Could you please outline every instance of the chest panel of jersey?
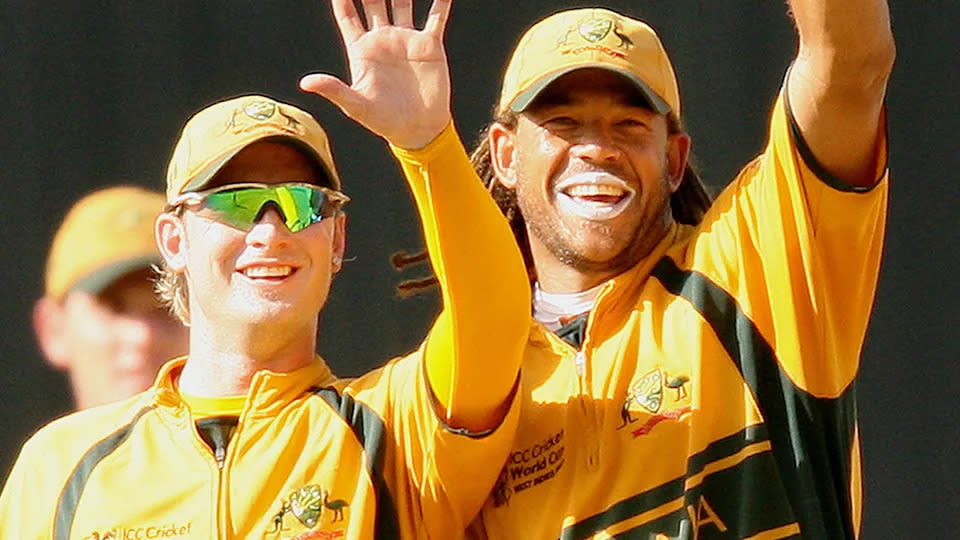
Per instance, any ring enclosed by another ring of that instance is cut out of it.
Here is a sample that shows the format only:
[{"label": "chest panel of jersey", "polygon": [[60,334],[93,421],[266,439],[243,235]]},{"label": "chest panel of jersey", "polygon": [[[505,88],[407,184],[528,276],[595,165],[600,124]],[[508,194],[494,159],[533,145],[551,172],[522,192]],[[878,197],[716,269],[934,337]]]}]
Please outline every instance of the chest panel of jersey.
[{"label": "chest panel of jersey", "polygon": [[[106,538],[108,533],[149,534],[165,531],[177,538],[247,538],[288,539],[307,534],[337,538],[372,537],[375,501],[364,452],[348,426],[316,395],[306,394],[303,402],[291,405],[277,417],[251,415],[241,419],[221,467],[209,449],[186,423],[191,421],[188,415],[145,416],[142,423],[133,428],[143,430],[149,437],[132,437],[95,466],[76,509],[71,538]],[[177,471],[176,475],[158,474],[151,471]]]},{"label": "chest panel of jersey", "polygon": [[[591,328],[581,356],[582,375],[578,373],[578,352],[544,332],[531,348],[522,383],[532,388],[520,414],[524,419],[507,464],[484,514],[488,537],[499,538],[508,531],[516,537],[533,538],[548,530],[551,537],[562,537],[562,529],[584,522],[608,534],[650,532],[679,538],[681,527],[696,527],[702,539],[736,528],[744,507],[770,506],[769,522],[749,524],[763,531],[793,522],[789,509],[776,507],[784,498],[760,413],[749,388],[713,332],[688,302],[665,291],[651,279],[637,305],[619,325]],[[591,517],[602,515],[611,523],[590,523]],[[723,495],[726,487],[739,495],[737,501]],[[748,490],[738,486],[745,482],[752,485]]]}]

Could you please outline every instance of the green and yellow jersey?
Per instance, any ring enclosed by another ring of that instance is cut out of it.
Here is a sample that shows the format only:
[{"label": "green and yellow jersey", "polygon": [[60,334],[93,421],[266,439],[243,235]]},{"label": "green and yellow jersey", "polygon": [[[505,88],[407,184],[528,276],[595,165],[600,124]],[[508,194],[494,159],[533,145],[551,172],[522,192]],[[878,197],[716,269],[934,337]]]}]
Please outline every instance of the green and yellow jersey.
[{"label": "green and yellow jersey", "polygon": [[[355,380],[336,379],[321,358],[292,373],[257,372],[243,400],[206,400],[181,396],[176,384],[186,358],[167,363],[152,389],[124,401],[72,414],[45,426],[25,444],[0,497],[0,538],[86,540],[161,538],[168,539],[326,539],[457,538],[480,509],[509,450],[520,409],[512,399],[529,326],[529,291],[521,257],[504,218],[481,185],[473,180],[465,152],[452,126],[427,148],[413,153],[396,149],[420,209],[431,260],[441,284],[444,308],[421,349]],[[463,186],[444,181],[451,170],[469,181]],[[480,234],[495,241],[476,245]],[[491,358],[497,359],[498,370],[487,369]],[[487,339],[492,324],[499,339]]]},{"label": "green and yellow jersey", "polygon": [[869,189],[849,188],[822,170],[803,142],[783,95],[774,106],[767,148],[722,192],[699,227],[675,226],[647,259],[604,285],[573,346],[536,324],[522,366],[520,425],[504,469],[471,533],[494,539],[660,538],[855,538],[859,533],[861,492],[855,397],[861,350],[875,293],[884,232],[887,194],[885,137],[877,151],[876,185]]}]

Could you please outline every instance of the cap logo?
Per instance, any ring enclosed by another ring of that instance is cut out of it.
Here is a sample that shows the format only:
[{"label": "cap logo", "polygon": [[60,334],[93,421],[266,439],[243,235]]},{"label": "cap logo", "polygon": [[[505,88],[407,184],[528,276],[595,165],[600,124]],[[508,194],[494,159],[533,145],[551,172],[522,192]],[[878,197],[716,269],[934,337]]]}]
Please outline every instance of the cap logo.
[{"label": "cap logo", "polygon": [[236,108],[224,126],[224,132],[231,131],[238,133],[258,129],[264,126],[270,126],[291,133],[303,134],[305,131],[299,120],[292,116],[283,112],[276,103],[268,100],[255,99],[246,102]]},{"label": "cap logo", "polygon": [[[577,55],[593,51],[609,56],[622,59],[626,57],[625,49],[629,49],[634,45],[631,39],[618,26],[616,19],[599,17],[591,17],[567,28],[557,40],[557,47],[563,55]],[[577,40],[571,41],[571,36],[579,36],[583,41]],[[609,39],[611,34],[616,36],[617,40]]]},{"label": "cap logo", "polygon": [[597,43],[605,38],[610,32],[613,27],[613,21],[606,19],[601,19],[595,18],[586,20],[579,25],[578,30],[579,34],[587,41],[593,43]]},{"label": "cap logo", "polygon": [[263,121],[268,119],[273,116],[276,111],[276,104],[267,101],[259,100],[255,100],[243,104],[243,112],[249,117],[258,121]]}]

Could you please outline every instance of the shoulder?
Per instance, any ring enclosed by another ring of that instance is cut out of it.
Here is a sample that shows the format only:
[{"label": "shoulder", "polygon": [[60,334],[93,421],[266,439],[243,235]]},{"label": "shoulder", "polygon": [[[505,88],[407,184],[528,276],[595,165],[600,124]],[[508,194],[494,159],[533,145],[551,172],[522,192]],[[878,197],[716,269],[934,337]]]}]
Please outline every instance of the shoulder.
[{"label": "shoulder", "polygon": [[42,459],[46,467],[57,463],[75,463],[92,447],[131,426],[139,417],[153,409],[152,391],[147,391],[125,400],[72,413],[52,421],[41,428],[27,440],[22,449],[20,459]]},{"label": "shoulder", "polygon": [[339,381],[345,391],[353,393],[376,390],[376,391],[389,392],[394,387],[416,381],[418,376],[422,369],[423,348],[422,347],[408,354],[391,359],[381,366],[353,379]]}]

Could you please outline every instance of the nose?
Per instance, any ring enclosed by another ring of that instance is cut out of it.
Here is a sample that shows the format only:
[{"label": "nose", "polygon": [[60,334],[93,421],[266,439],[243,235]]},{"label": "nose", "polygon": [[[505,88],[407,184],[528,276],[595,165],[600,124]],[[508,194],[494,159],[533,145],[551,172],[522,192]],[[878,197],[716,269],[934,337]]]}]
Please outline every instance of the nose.
[{"label": "nose", "polygon": [[617,161],[624,155],[612,131],[599,123],[590,123],[585,125],[580,137],[576,140],[571,149],[573,156],[588,162],[599,163]]},{"label": "nose", "polygon": [[275,245],[284,242],[287,236],[291,234],[285,223],[281,214],[273,206],[267,206],[263,211],[260,217],[247,234],[246,238],[248,245],[257,246]]}]

